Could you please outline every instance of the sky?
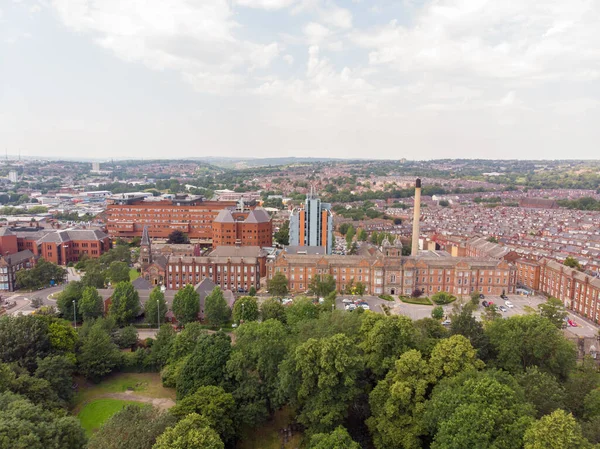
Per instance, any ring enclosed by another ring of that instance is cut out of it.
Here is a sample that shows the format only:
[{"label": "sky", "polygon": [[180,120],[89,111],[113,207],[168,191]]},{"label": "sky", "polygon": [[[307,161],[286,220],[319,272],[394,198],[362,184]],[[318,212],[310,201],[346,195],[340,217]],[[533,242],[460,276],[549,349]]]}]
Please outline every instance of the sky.
[{"label": "sky", "polygon": [[0,0],[0,149],[12,154],[77,158],[174,158],[216,156],[243,157],[321,157],[398,159],[475,158],[498,159],[600,159],[600,0],[61,0]]}]

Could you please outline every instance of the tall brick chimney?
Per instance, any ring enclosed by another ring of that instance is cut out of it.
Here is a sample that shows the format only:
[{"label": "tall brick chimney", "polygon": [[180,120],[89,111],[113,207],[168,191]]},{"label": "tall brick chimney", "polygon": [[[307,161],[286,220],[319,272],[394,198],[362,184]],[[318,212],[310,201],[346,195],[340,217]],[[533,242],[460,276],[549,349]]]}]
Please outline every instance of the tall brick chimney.
[{"label": "tall brick chimney", "polygon": [[420,213],[421,191],[421,179],[417,178],[415,182],[414,210],[413,223],[412,238],[412,242],[411,255],[414,256],[418,255],[419,248],[420,224]]}]

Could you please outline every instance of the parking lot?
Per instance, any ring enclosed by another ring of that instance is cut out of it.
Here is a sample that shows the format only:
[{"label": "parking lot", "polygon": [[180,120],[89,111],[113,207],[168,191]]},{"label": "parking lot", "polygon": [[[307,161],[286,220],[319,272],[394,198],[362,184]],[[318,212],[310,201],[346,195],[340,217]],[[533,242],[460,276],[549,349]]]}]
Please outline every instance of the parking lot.
[{"label": "parking lot", "polygon": [[[391,314],[405,315],[414,320],[431,317],[432,305],[422,305],[405,303],[397,298],[393,302],[384,300],[374,296],[364,296],[360,298],[348,295],[339,295],[336,300],[336,309],[341,310],[345,309],[344,299],[351,300],[364,300],[369,306],[369,310],[378,313],[384,313],[381,305],[386,304],[390,309]],[[526,314],[529,307],[537,310],[539,305],[546,301],[545,297],[537,295],[533,296],[508,295],[508,299],[513,305],[513,307],[506,307],[506,312],[500,312],[503,317],[507,317]],[[568,330],[574,334],[580,336],[591,337],[597,335],[599,327],[570,312],[569,311],[568,318],[577,325],[574,327],[569,326]],[[505,300],[497,296],[484,296],[487,302],[492,301],[496,306],[505,305]],[[477,319],[480,320],[486,309],[481,304],[474,314]],[[451,314],[454,304],[451,304],[443,306],[446,317]],[[468,302],[468,297],[463,300]]]}]

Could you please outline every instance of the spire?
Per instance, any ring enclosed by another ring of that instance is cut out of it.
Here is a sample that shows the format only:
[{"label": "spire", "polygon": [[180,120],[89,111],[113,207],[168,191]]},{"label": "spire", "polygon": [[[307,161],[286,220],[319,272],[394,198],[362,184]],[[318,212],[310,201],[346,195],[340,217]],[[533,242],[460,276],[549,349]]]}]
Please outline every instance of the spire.
[{"label": "spire", "polygon": [[143,232],[140,244],[142,245],[140,246],[150,246],[150,242],[148,230],[148,226],[146,224],[143,229]]}]

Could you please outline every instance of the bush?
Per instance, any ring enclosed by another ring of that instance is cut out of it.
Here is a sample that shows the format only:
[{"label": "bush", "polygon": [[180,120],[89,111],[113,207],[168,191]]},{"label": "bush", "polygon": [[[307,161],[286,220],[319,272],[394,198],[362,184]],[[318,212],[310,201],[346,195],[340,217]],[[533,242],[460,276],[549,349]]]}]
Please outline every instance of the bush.
[{"label": "bush", "polygon": [[456,297],[446,292],[438,292],[431,297],[431,300],[436,304],[441,305],[448,304],[456,300]]},{"label": "bush", "polygon": [[418,298],[406,297],[400,296],[401,301],[405,303],[411,304],[424,305],[432,305],[432,304],[429,298],[425,297]]},{"label": "bush", "polygon": [[380,296],[379,294],[379,298],[387,301],[394,301],[394,298],[390,295],[385,294],[381,294]]}]

